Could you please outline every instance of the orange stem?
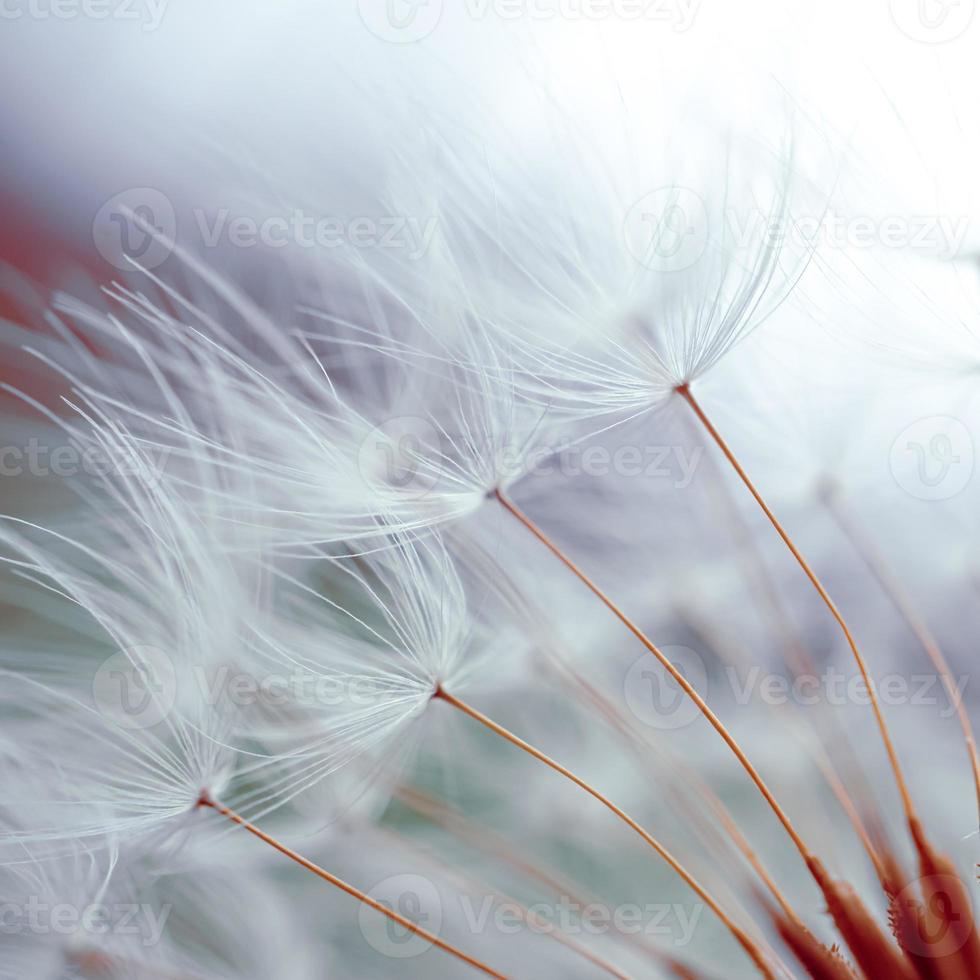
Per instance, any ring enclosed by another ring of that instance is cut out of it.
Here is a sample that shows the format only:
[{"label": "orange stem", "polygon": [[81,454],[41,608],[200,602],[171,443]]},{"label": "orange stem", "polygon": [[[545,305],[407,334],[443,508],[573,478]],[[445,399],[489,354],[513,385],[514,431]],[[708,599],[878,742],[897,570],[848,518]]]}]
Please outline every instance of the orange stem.
[{"label": "orange stem", "polygon": [[704,888],[664,846],[623,810],[584,780],[565,767],[471,706],[439,687],[434,697],[440,698],[577,785],[601,803],[640,836],[670,866],[716,915],[746,952],[764,977],[775,980],[775,976],[760,948],[724,911],[713,897]]},{"label": "orange stem", "polygon": [[[599,899],[587,894],[587,890],[576,884],[561,880],[511,849],[507,843],[486,826],[477,823],[445,802],[414,788],[403,786],[394,792],[397,799],[416,813],[426,817],[461,840],[505,863],[557,894],[568,898],[583,908],[590,905],[599,904]],[[638,946],[646,953],[651,954],[666,967],[675,971],[684,969],[683,965],[674,960],[643,936],[617,930],[617,936]]]},{"label": "orange stem", "polygon": [[625,973],[606,959],[583,945],[542,916],[534,912],[513,896],[493,888],[474,875],[465,875],[456,868],[418,845],[391,831],[378,830],[378,834],[385,834],[397,841],[399,845],[409,847],[439,866],[441,870],[462,883],[463,887],[476,887],[488,890],[497,901],[505,903],[518,910],[525,924],[537,927],[542,934],[564,946],[618,980],[634,980],[631,976]]},{"label": "orange stem", "polygon": [[[716,479],[710,480],[710,488],[715,491],[743,555],[747,558],[746,579],[754,584],[779,634],[784,658],[795,677],[816,674],[813,658],[786,611],[756,541],[725,480],[720,478],[720,469],[716,467]],[[830,752],[822,747],[814,761],[853,827],[880,878],[885,874],[884,861],[876,849],[866,826],[867,808],[859,810],[844,779],[838,773],[836,763]],[[851,740],[839,717],[822,699],[817,706],[825,712],[826,723],[833,726],[835,738],[846,749],[849,777],[863,787],[865,781]],[[819,722],[809,712],[805,715],[818,734],[822,734]],[[693,432],[700,425],[695,416],[690,419]],[[723,654],[725,645],[714,642],[718,652]],[[695,625],[697,632],[703,632],[703,627]]]},{"label": "orange stem", "polygon": [[[769,890],[789,920],[799,929],[805,929],[804,925],[740,830],[725,805],[709,786],[692,773],[695,788],[715,813],[723,828]],[[561,664],[561,669],[567,672],[575,686],[576,692],[585,697],[596,707],[618,735],[626,741],[637,753],[642,765],[648,765],[647,757],[637,750],[642,746],[649,746],[645,733],[641,734],[622,716],[622,712],[577,671],[569,665]]]},{"label": "orange stem", "polygon": [[692,685],[667,657],[625,613],[522,511],[498,489],[494,492],[501,505],[521,523],[585,584],[659,662],[692,701],[728,746],[761,793],[806,862],[814,857],[794,826],[738,743]]},{"label": "orange stem", "polygon": [[460,950],[336,876],[300,855],[246,820],[234,811],[202,794],[197,805],[210,807],[304,868],[397,923],[407,930],[419,936],[483,973],[499,980],[507,980],[506,976]]},{"label": "orange stem", "polygon": [[978,809],[978,821],[980,821],[980,765],[973,728],[961,696],[957,690],[949,664],[931,631],[915,610],[912,599],[889,569],[885,559],[877,547],[845,510],[835,487],[827,486],[821,496],[840,529],[861,557],[884,592],[898,611],[940,675],[951,704],[956,712],[971,764]]},{"label": "orange stem", "polygon": [[866,664],[846,622],[819,579],[754,485],[728,445],[713,425],[685,384],[676,389],[678,393],[689,405],[701,423],[723,453],[802,569],[842,631],[869,693],[869,698],[902,801],[907,819],[910,824],[917,820],[917,815],[887,726]]}]

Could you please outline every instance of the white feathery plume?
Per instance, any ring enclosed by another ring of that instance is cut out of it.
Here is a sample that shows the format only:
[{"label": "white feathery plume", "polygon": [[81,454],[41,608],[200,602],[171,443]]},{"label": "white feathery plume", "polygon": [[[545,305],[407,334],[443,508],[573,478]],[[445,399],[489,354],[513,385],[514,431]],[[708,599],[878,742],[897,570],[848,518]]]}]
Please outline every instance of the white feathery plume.
[{"label": "white feathery plume", "polygon": [[[296,978],[311,975],[285,937],[295,938],[295,924],[284,908],[284,900],[247,865],[230,867],[214,854],[214,841],[210,841],[211,857],[202,861],[206,848],[196,848],[196,868],[176,870],[160,864],[165,855],[156,848],[121,845],[110,837],[102,841],[71,841],[59,845],[15,843],[3,848],[0,863],[0,906],[4,911],[0,952],[0,978],[18,980],[28,977],[74,978],[94,976],[127,980],[135,976],[156,980],[227,980],[237,977],[265,977],[283,971]],[[1,814],[4,825],[15,821],[9,809]]]},{"label": "white feathery plume", "polygon": [[[0,845],[60,844],[116,838],[154,848],[159,857],[179,850],[189,836],[241,827],[304,868],[486,973],[500,975],[284,846],[241,814],[269,813],[323,774],[310,771],[310,753],[268,754],[235,722],[240,710],[232,691],[216,690],[208,681],[223,664],[243,662],[250,648],[247,633],[257,617],[249,615],[249,592],[202,521],[206,509],[197,514],[160,486],[133,481],[110,497],[143,535],[139,549],[101,555],[93,544],[56,532],[7,520],[0,530],[3,543],[14,553],[4,559],[14,569],[81,606],[122,649],[88,677],[82,657],[69,667],[67,683],[43,683],[30,676],[41,658],[11,657],[18,670],[3,670],[3,712],[11,719],[10,741],[36,778],[37,796],[25,797],[23,783],[14,778],[0,795],[0,802],[20,817],[32,809],[35,818],[0,828]],[[105,703],[104,680],[120,680],[119,704]],[[139,703],[131,713],[129,683],[139,684]],[[108,532],[112,544],[113,521],[105,518],[91,530]],[[222,614],[202,615],[202,601]],[[227,806],[240,800],[242,813]],[[228,819],[217,823],[210,810]]]},{"label": "white feathery plume", "polygon": [[[779,260],[790,224],[790,179],[793,175],[792,154],[784,154],[759,208],[752,180],[742,183],[748,194],[733,206],[728,191],[733,173],[736,184],[743,161],[728,166],[719,192],[709,196],[705,226],[706,255],[684,256],[682,247],[664,256],[657,235],[632,259],[642,266],[653,258],[661,262],[657,275],[680,274],[660,283],[654,301],[635,309],[634,290],[619,287],[610,293],[633,304],[628,314],[599,310],[582,301],[581,281],[602,265],[581,254],[580,240],[589,240],[587,235],[547,233],[549,209],[515,208],[517,232],[512,241],[496,232],[501,222],[496,212],[486,223],[493,246],[503,241],[504,275],[486,275],[479,249],[464,249],[477,254],[472,282],[489,279],[494,296],[511,287],[515,272],[527,281],[537,314],[532,315],[519,287],[515,311],[497,321],[508,343],[519,349],[527,365],[527,390],[532,401],[565,407],[580,415],[632,417],[663,405],[675,393],[681,396],[740,477],[795,558],[843,632],[863,680],[870,690],[872,707],[912,833],[923,856],[927,852],[916,813],[873,687],[869,670],[844,619],[812,569],[756,489],[690,389],[693,382],[701,379],[728,351],[780,305],[806,267],[811,245],[804,241],[796,261],[781,270]],[[604,592],[530,519],[497,489],[498,500],[595,593],[670,673],[726,741],[782,823],[833,908],[842,908],[836,897],[839,887],[826,873],[730,733],[676,668]],[[731,219],[741,205],[765,218],[743,254],[729,238]],[[662,224],[677,205],[679,188],[671,187],[654,218]],[[546,242],[546,259],[528,264],[538,240]],[[459,205],[452,210],[467,227],[473,210]],[[573,300],[565,303],[554,282],[569,283]],[[582,328],[584,343],[568,329],[568,322]],[[600,357],[587,350],[597,335]],[[484,232],[478,220],[474,240]],[[690,214],[682,207],[682,219],[690,221]],[[846,917],[837,922],[848,929]]]},{"label": "white feathery plume", "polygon": [[665,152],[600,150],[568,120],[549,120],[551,128],[531,162],[507,154],[492,156],[477,139],[439,146],[440,185],[430,192],[439,205],[438,248],[417,274],[425,286],[459,281],[514,355],[525,393],[538,403],[586,417],[635,415],[662,404],[673,391],[704,376],[735,346],[781,306],[805,270],[814,248],[802,219],[818,219],[823,203],[798,168],[793,140],[773,149],[712,135],[699,174],[691,166],[692,133],[674,134],[685,145],[685,167],[678,167]]},{"label": "white feathery plume", "polygon": [[75,326],[124,356],[134,357],[155,377],[153,388],[122,400],[97,372],[68,376],[84,400],[119,421],[146,452],[166,460],[166,479],[193,498],[202,497],[231,525],[227,536],[262,534],[264,541],[295,552],[307,546],[382,537],[390,529],[411,531],[462,518],[479,508],[488,494],[521,478],[534,460],[554,450],[542,410],[520,397],[512,365],[515,360],[460,289],[452,305],[441,299],[424,307],[389,294],[390,285],[363,267],[350,270],[368,296],[370,319],[360,323],[328,311],[306,310],[312,326],[284,334],[281,325],[253,308],[237,288],[188,255],[178,254],[206,284],[213,301],[242,323],[244,335],[237,338],[210,313],[184,299],[160,281],[155,284],[174,310],[122,286],[114,294],[128,321],[125,327],[116,315],[61,302]]},{"label": "white feathery plume", "polygon": [[[274,569],[278,584],[276,607],[264,622],[253,625],[243,661],[258,678],[282,678],[274,694],[242,717],[245,728],[275,760],[276,777],[257,789],[253,807],[310,794],[321,782],[350,766],[387,786],[398,777],[415,743],[412,727],[445,681],[460,683],[480,664],[480,652],[461,583],[445,547],[436,535],[419,540],[394,536],[386,547],[356,559],[320,552],[323,564],[301,565],[295,574],[285,568]],[[310,569],[333,571],[331,580],[310,574]]]},{"label": "white feathery plume", "polygon": [[[319,677],[352,685],[371,680],[367,704],[333,705],[314,705],[310,725],[299,721],[292,730],[277,724],[258,729],[257,738],[275,743],[283,733],[299,737],[299,746],[279,751],[284,776],[272,789],[290,799],[314,787],[344,765],[356,759],[373,776],[400,777],[406,749],[413,747],[406,725],[417,720],[434,702],[445,702],[579,786],[604,805],[646,841],[714,911],[764,974],[769,970],[765,953],[664,847],[621,809],[575,774],[471,706],[454,694],[484,658],[499,667],[501,658],[493,655],[495,646],[513,647],[517,638],[500,630],[500,619],[494,619],[497,634],[489,644],[488,632],[473,621],[450,557],[434,531],[421,540],[397,536],[388,547],[372,555],[328,560],[340,564],[366,593],[374,616],[361,613],[356,602],[338,602],[283,572],[284,581],[301,598],[301,613],[293,630],[276,629],[276,640],[266,637],[268,658],[279,667],[299,668]],[[368,642],[349,640],[343,620],[353,620]],[[326,615],[307,609],[310,602],[325,605]],[[377,755],[380,765],[365,765],[366,754]],[[247,806],[262,808],[262,800],[249,800]],[[277,639],[292,634],[296,639],[278,644]],[[287,708],[285,716],[297,719]]]},{"label": "white feathery plume", "polygon": [[[576,211],[527,207],[527,198],[502,220],[493,215],[491,242],[503,241],[504,256],[516,258],[505,272],[523,274],[538,316],[519,301],[512,316],[502,318],[508,340],[519,346],[521,331],[530,338],[524,346],[530,393],[588,416],[644,414],[679,394],[737,472],[799,564],[844,634],[865,684],[872,685],[869,670],[844,619],[816,575],[773,514],[690,389],[783,300],[804,271],[812,249],[805,240],[788,268],[780,269],[780,256],[792,224],[791,191],[794,172],[792,152],[781,152],[760,195],[756,155],[741,159],[727,155],[723,180],[704,194],[692,196],[706,214],[690,226],[692,205],[678,205],[683,188],[669,187],[653,217],[656,223],[654,235],[638,252],[621,245],[617,254],[630,257],[627,266],[647,284],[651,259],[656,264],[656,290],[640,290],[641,303],[635,304],[636,290],[617,279],[615,289],[598,295],[627,299],[628,311],[602,309],[583,301],[582,282],[591,283],[592,269],[604,267],[582,251],[581,242],[591,242],[584,229],[575,229]],[[525,515],[498,493],[502,503],[569,567],[660,660],[727,741],[783,823],[812,870],[812,856],[740,749],[713,715],[656,648],[605,594]],[[911,828],[918,825],[918,819],[873,687],[870,701]],[[665,254],[661,247],[663,226],[678,207],[685,226],[679,232],[705,235],[705,249],[694,255],[685,254],[683,236]],[[732,218],[754,215],[765,217],[744,242],[732,237]],[[597,336],[600,356],[579,353],[580,339],[569,331],[567,323],[577,324],[588,346]],[[572,231],[561,235],[550,226],[552,214],[559,215],[560,227],[572,214]],[[508,217],[518,229],[512,240],[495,232],[500,223],[509,231]],[[464,223],[472,221],[472,207],[455,206]],[[729,189],[734,185],[742,193],[733,201]],[[536,242],[545,241],[543,261]],[[478,260],[474,281],[484,272]],[[564,294],[557,284],[570,284]],[[526,192],[528,181],[518,184]]]},{"label": "white feathery plume", "polygon": [[21,980],[26,977],[69,977],[89,974],[90,968],[111,978],[132,975],[135,969],[146,966],[148,936],[119,937],[117,930],[120,904],[130,904],[134,896],[118,886],[121,875],[115,870],[120,857],[114,847],[92,849],[77,843],[66,852],[47,853],[36,845],[16,847],[16,861],[0,866],[0,905],[5,911],[0,948],[0,976],[7,980]]},{"label": "white feathery plume", "polygon": [[[471,495],[471,506],[491,494],[586,583],[660,661],[689,696],[693,698],[731,748],[777,814],[806,860],[811,863],[812,855],[800,838],[786,814],[780,809],[763,781],[733,738],[696,692],[669,661],[576,566],[559,551],[549,539],[504,496],[500,486],[492,484],[480,487],[481,493]],[[667,861],[719,916],[753,960],[765,971],[765,956],[752,940],[730,919],[717,903],[663,847],[634,821],[608,800],[573,774],[460,700],[438,682],[428,698],[439,697],[573,781],[599,800],[638,833]],[[327,739],[328,753],[326,757],[314,755],[309,762],[305,746],[279,759],[288,762],[281,780],[268,791],[263,786],[256,790],[248,804],[261,814],[276,805],[275,800],[284,786],[291,784],[298,792],[305,784],[295,780],[295,771],[302,773],[304,765],[309,767],[308,783],[314,785],[335,767],[336,739]],[[207,470],[217,456],[219,461],[229,445],[248,444],[251,434],[245,420],[255,420],[254,425],[260,426],[262,416],[259,400],[235,407],[230,413],[238,438],[216,442],[198,438],[205,448],[206,456],[191,452],[189,460],[192,470]],[[379,514],[377,504],[370,502],[367,509],[361,499],[355,499],[359,519],[368,518],[372,527],[354,525],[353,529],[345,528],[343,522],[333,521],[336,537],[362,536],[368,533],[376,533],[374,528],[393,523],[396,528],[415,528],[432,522],[415,520],[407,525],[404,520],[387,521],[387,512]],[[226,411],[235,403],[233,397],[241,386],[238,371],[243,367],[244,387],[248,386],[254,378],[255,370],[227,348],[219,348],[219,367],[224,367],[229,358],[235,368],[231,384],[216,401]],[[472,376],[485,376],[493,380],[499,373],[494,366],[490,372],[474,358],[470,358],[462,377],[450,378],[450,393],[455,392],[455,403],[460,404],[460,392],[469,391]],[[247,454],[235,460],[236,471],[242,461],[251,477],[244,500],[249,514],[262,509],[264,494],[251,495],[256,485],[254,459]],[[163,427],[177,432],[182,445],[195,445],[195,431],[178,421],[176,425],[167,420]],[[283,399],[289,394],[280,386],[267,387],[268,377],[261,375],[260,390],[267,400]],[[477,409],[485,412],[490,404],[488,387],[478,392]],[[304,510],[277,507],[273,513],[288,520],[297,511],[301,517],[307,516]],[[281,455],[283,439],[288,438],[285,426],[279,425],[280,440],[269,440],[275,452]],[[302,414],[289,408],[285,420],[293,427],[302,424]],[[317,529],[330,528],[332,523],[320,512],[315,515]],[[210,350],[215,345],[195,334],[193,344]],[[298,542],[307,546],[318,541],[329,540],[321,531],[320,536]],[[348,442],[344,454],[349,469],[352,462],[352,445]],[[468,423],[462,430],[468,437],[471,430],[467,414],[461,411],[460,416]],[[205,372],[209,383],[213,383],[219,372]],[[288,478],[286,473],[294,470],[290,467],[288,472],[279,471],[277,483]],[[404,359],[406,348],[414,354],[415,349],[402,347],[396,351]],[[178,484],[199,491],[193,482],[182,483],[178,480]],[[266,766],[270,759],[263,759],[258,765]],[[199,356],[195,353],[190,362],[195,363]],[[352,499],[341,493],[341,501]],[[379,354],[388,355],[388,350],[380,349]],[[452,405],[454,400],[451,393],[448,401]],[[447,428],[444,424],[439,431],[446,432]],[[440,512],[439,521],[445,518]]]}]

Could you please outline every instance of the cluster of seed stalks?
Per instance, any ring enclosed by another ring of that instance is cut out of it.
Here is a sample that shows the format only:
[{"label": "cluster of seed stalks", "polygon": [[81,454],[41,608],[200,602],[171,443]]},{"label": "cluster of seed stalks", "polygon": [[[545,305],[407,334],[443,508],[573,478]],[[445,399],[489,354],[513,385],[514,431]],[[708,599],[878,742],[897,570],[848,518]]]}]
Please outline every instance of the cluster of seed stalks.
[{"label": "cluster of seed stalks", "polygon": [[[755,869],[769,898],[760,893],[760,903],[805,972],[816,980],[974,980],[980,976],[980,942],[968,889],[957,867],[931,843],[916,810],[877,698],[871,674],[839,609],[686,384],[675,393],[689,405],[774,528],[841,629],[871,696],[871,705],[899,792],[918,865],[913,871],[904,868],[887,841],[875,813],[861,814],[838,780],[831,782],[863,843],[888,902],[888,923],[878,922],[849,883],[833,877],[807,845],[743,749],[679,669],[554,540],[500,489],[493,497],[591,591],[665,669],[727,745],[785,829],[826,902],[826,909],[845,945],[829,947],[817,939],[774,882],[717,799],[723,824]],[[651,833],[588,782],[448,691],[438,686],[433,698],[451,706],[577,785],[638,834],[684,881],[727,927],[761,975],[773,980],[781,974],[770,955]],[[215,800],[204,789],[198,802],[238,825],[301,866],[482,973],[499,978],[504,975],[305,858]],[[980,812],[980,766],[969,718],[960,706],[959,717],[977,787],[978,816]],[[947,686],[954,682],[941,651],[922,626],[916,625],[916,633]],[[424,812],[444,817],[446,809],[406,788],[400,797]],[[649,952],[679,977],[698,977],[694,968],[654,950]],[[618,968],[569,939],[570,946],[612,976],[625,977]],[[909,619],[915,617],[895,586],[891,593]],[[617,717],[616,707],[605,706]],[[485,844],[483,831],[476,836]]]}]

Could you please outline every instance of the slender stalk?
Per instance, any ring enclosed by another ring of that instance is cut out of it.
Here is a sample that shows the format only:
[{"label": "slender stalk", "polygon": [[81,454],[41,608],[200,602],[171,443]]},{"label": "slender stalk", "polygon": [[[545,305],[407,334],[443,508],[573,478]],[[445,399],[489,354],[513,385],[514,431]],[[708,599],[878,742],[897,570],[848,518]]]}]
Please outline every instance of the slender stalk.
[{"label": "slender stalk", "polygon": [[[806,928],[803,923],[741,831],[725,805],[709,786],[692,772],[691,777],[696,790],[716,816],[733,843],[746,859],[781,908],[787,919],[800,929]],[[619,737],[635,752],[644,768],[649,765],[647,754],[639,750],[652,747],[645,733],[641,733],[623,716],[622,711],[593,686],[590,682],[571,666],[562,664],[560,669],[568,674],[576,694],[585,698],[599,711]]]},{"label": "slender stalk", "polygon": [[[883,885],[887,880],[887,870],[883,859],[874,844],[862,816],[837,770],[828,752],[819,743],[814,755],[814,763],[854,829]],[[746,661],[731,652],[731,647],[719,642],[702,623],[696,622],[688,612],[682,612],[682,617],[686,625],[707,644],[714,649],[717,656],[733,666],[737,666],[737,660]],[[833,724],[835,737],[847,746],[852,767],[858,772],[857,760],[846,731],[837,721],[836,715],[830,711],[827,715],[828,723]],[[795,678],[801,676],[794,664],[789,664]],[[815,674],[815,669],[811,665],[807,671],[811,675]],[[801,646],[801,656],[809,658]],[[817,734],[821,734],[819,726],[813,726]],[[789,705],[782,705],[783,710],[790,710]],[[825,702],[821,701],[819,706],[826,707]]]},{"label": "slender stalk", "polygon": [[474,708],[440,687],[434,696],[444,701],[571,781],[601,803],[642,838],[670,866],[716,915],[746,952],[762,975],[770,980],[775,980],[775,975],[762,951],[754,940],[736,924],[705,889],[663,845],[630,816],[582,778]]},{"label": "slender stalk", "polygon": [[765,799],[808,865],[814,856],[766,784],[736,740],[691,684],[667,657],[595,582],[566,555],[532,520],[498,489],[494,492],[501,505],[521,523],[585,584],[659,662],[692,701],[728,746]]},{"label": "slender stalk", "polygon": [[489,893],[492,897],[518,911],[525,924],[534,927],[543,935],[557,942],[592,964],[602,971],[620,980],[634,980],[631,976],[560,929],[541,915],[534,912],[513,896],[493,887],[473,874],[466,875],[450,864],[428,850],[391,831],[377,830],[376,834],[390,837],[402,847],[408,847],[438,867],[441,872],[456,880],[463,889],[477,888]]},{"label": "slender stalk", "polygon": [[[495,495],[500,503],[585,584],[663,666],[727,744],[781,823],[801,855],[811,875],[826,899],[838,928],[849,942],[871,933],[874,927],[856,895],[831,878],[816,855],[809,849],[761,777],[734,738],[683,675],[629,617],[526,515],[497,488]],[[874,934],[875,950],[889,949],[887,940],[879,930]],[[861,916],[861,929],[854,929],[849,917]],[[840,901],[840,895],[845,890],[847,894],[847,901]],[[917,820],[910,824],[914,831]]]},{"label": "slender stalk", "polygon": [[[784,658],[795,677],[817,674],[814,661],[801,634],[787,612],[766,563],[728,484],[723,478],[709,480],[709,489],[723,511],[722,519],[727,523],[739,547],[739,555],[745,558],[747,581],[755,586],[762,604],[777,631]],[[859,810],[844,779],[837,771],[837,765],[830,752],[822,748],[814,761],[853,827],[882,882],[886,880],[885,862],[874,846],[864,820],[869,819],[866,799],[862,800],[863,810]],[[811,712],[805,712],[805,717],[820,737],[824,735],[819,722],[833,728],[831,742],[845,746],[847,774],[851,782],[863,787],[866,781],[853,743],[839,716],[821,699],[817,706],[822,715],[815,720]],[[700,423],[692,413],[689,422],[692,433],[699,431]],[[720,477],[720,465],[708,457],[716,476]],[[725,650],[725,644],[713,643],[721,653]],[[704,633],[703,626],[695,625],[698,632]],[[877,819],[873,813],[870,819]]]},{"label": "slender stalk", "polygon": [[957,714],[971,764],[977,801],[978,819],[980,823],[980,765],[974,732],[961,695],[956,688],[951,669],[937,641],[924,621],[918,616],[911,598],[891,571],[880,550],[852,517],[841,500],[836,487],[827,484],[820,495],[838,526],[865,563],[885,594],[897,610],[941,677],[949,699]]},{"label": "slender stalk", "polygon": [[[448,804],[417,789],[402,785],[395,793],[395,797],[414,812],[429,819],[460,840],[504,863],[559,896],[569,899],[581,908],[600,904],[600,899],[578,884],[556,876],[520,854],[488,827],[477,823]],[[617,930],[617,936],[656,958],[659,963],[679,976],[694,977],[680,962],[672,958],[643,936]]]},{"label": "slender stalk", "polygon": [[258,838],[307,870],[412,932],[484,974],[502,980],[507,980],[506,976],[460,950],[341,879],[300,855],[254,825],[229,808],[210,798],[206,793],[202,793],[197,805],[209,807]]},{"label": "slender stalk", "polygon": [[518,853],[486,825],[476,823],[448,804],[416,788],[402,786],[395,790],[394,796],[402,804],[418,815],[425,817],[458,839],[507,865],[558,895],[566,895],[583,907],[594,900],[580,895],[577,886],[544,870],[529,859]]},{"label": "slender stalk", "polygon": [[919,820],[917,814],[866,663],[846,622],[822,583],[756,488],[728,445],[713,425],[686,385],[676,388],[678,394],[686,401],[708,433],[715,442],[764,513],[819,595],[842,631],[868,691],[872,708],[901,798],[906,817],[910,825]]}]

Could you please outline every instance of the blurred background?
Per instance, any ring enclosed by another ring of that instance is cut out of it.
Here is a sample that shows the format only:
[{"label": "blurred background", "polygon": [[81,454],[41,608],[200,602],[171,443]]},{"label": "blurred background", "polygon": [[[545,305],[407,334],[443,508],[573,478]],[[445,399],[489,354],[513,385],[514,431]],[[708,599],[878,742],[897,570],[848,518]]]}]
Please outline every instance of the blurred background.
[{"label": "blurred background", "polygon": [[[5,0],[0,12],[0,297],[1,381],[49,404],[65,385],[22,347],[41,343],[52,298],[60,293],[98,304],[102,285],[135,277],[130,257],[160,281],[189,289],[188,258],[221,272],[290,329],[302,304],[337,300],[333,264],[341,251],[379,248],[383,236],[424,252],[446,159],[478,149],[524,186],[530,202],[579,201],[574,161],[555,154],[566,129],[600,153],[637,196],[722,156],[733,139],[771,150],[794,136],[794,167],[807,187],[815,253],[791,298],[703,383],[703,401],[846,611],[879,674],[899,679],[888,714],[919,802],[944,846],[969,869],[977,847],[973,786],[956,719],[909,623],[878,579],[885,568],[946,653],[972,717],[980,704],[974,673],[980,581],[976,447],[980,296],[980,124],[976,110],[980,25],[972,0],[830,0],[824,3],[699,0],[362,0],[192,3],[179,0]],[[753,503],[682,413],[667,411],[653,442],[665,455],[642,479],[563,476],[516,491],[630,608],[691,669],[714,707],[750,745],[813,839],[883,912],[869,868],[811,764],[821,739],[839,748],[842,735],[773,713],[751,666],[781,671],[787,628],[842,685],[853,673],[839,634]],[[546,674],[488,688],[488,704],[511,725],[615,786],[650,821],[664,827],[712,885],[741,892],[688,821],[691,771],[710,784],[808,910],[819,904],[751,788],[699,720],[645,712],[637,648],[605,620],[498,515],[482,529],[513,547],[514,574],[553,620],[567,654],[655,735],[684,731],[642,776],[556,694]],[[682,901],[680,886],[657,866],[639,880],[629,842],[566,787],[539,782],[501,749],[447,725],[432,732],[419,779],[524,848],[622,900]],[[319,936],[289,976],[458,976],[458,967],[432,951],[403,960],[366,951],[350,904],[287,872],[271,872],[286,880],[301,934]],[[867,706],[843,693],[836,717],[863,761],[856,792],[877,798],[898,826],[897,806]],[[0,479],[3,512],[38,518],[74,507],[72,486],[47,466]],[[676,918],[662,948],[690,956],[711,976],[751,976],[714,922],[699,924],[695,942]],[[506,879],[497,858],[453,851],[433,826],[395,807],[384,820],[456,864]],[[55,438],[31,404],[0,391],[0,448]],[[322,845],[366,885],[391,875],[388,853],[359,843]],[[49,635],[12,600],[0,606],[8,628],[39,642]],[[627,426],[589,437],[610,452],[651,438]],[[523,976],[596,976],[572,957]],[[447,779],[443,757],[456,738],[474,763]],[[446,879],[400,853],[396,862],[446,888]],[[309,223],[330,221],[327,240],[308,241]],[[669,159],[669,180],[635,165]],[[492,215],[494,183],[474,181]],[[496,954],[502,938],[483,935],[481,953]],[[596,203],[581,198],[583,228]]]}]

